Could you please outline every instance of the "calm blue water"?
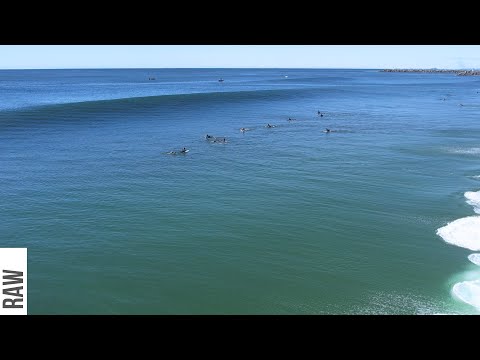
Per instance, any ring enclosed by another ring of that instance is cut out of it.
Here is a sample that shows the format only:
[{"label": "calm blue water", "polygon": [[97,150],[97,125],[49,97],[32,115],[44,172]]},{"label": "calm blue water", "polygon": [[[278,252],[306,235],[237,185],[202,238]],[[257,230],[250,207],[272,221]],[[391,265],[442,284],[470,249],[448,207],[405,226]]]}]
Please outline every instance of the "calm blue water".
[{"label": "calm blue water", "polygon": [[[480,250],[480,186],[480,78],[438,74],[381,73],[373,70],[228,69],[139,69],[131,70],[44,70],[0,71],[0,247],[27,247],[29,252],[29,314],[390,314],[479,313],[480,304],[480,270],[474,251]],[[226,143],[206,141],[205,134],[228,139]],[[168,155],[185,147],[190,150],[188,154]]]}]

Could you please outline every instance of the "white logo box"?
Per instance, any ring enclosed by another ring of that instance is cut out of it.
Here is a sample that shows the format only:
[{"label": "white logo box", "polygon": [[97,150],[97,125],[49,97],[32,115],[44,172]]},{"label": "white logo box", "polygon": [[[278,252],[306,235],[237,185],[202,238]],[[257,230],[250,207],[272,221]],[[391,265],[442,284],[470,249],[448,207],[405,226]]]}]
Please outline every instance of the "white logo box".
[{"label": "white logo box", "polygon": [[0,248],[0,315],[27,315],[27,248]]}]

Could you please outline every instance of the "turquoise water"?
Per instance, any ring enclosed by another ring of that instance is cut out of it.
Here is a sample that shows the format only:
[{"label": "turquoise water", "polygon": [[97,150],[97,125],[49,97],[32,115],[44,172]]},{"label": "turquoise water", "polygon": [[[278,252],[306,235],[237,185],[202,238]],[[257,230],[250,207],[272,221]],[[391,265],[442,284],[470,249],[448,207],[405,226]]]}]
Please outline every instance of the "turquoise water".
[{"label": "turquoise water", "polygon": [[[28,247],[29,314],[478,314],[480,268],[467,258],[480,248],[480,226],[476,217],[454,224],[455,220],[475,215],[480,207],[476,192],[480,190],[480,78],[448,75],[383,73],[373,70],[211,69],[140,69],[132,70],[46,70],[0,71],[0,247]],[[226,143],[206,141],[205,134],[228,138]],[[167,155],[184,147],[190,150],[186,155]],[[450,223],[449,227],[440,235],[436,231]]]}]

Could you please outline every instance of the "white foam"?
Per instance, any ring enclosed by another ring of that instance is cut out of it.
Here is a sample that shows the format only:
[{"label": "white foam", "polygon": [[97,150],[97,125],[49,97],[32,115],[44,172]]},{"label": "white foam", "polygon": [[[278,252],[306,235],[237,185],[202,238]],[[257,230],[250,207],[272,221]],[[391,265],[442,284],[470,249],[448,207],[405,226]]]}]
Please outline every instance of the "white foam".
[{"label": "white foam", "polygon": [[480,266],[480,254],[476,253],[477,254],[472,254],[468,256],[468,259],[473,263]]},{"label": "white foam", "polygon": [[450,244],[476,251],[480,251],[480,216],[471,216],[456,220],[437,230],[437,235],[443,238],[444,241]]},{"label": "white foam", "polygon": [[[480,250],[480,216],[471,216],[456,220],[437,230],[437,234],[442,237],[444,241],[454,245],[476,251]],[[456,283],[452,289],[452,293],[460,300],[480,310],[480,280],[471,280]],[[469,191],[464,193],[467,203],[473,207],[475,213],[480,214],[480,192]],[[469,254],[468,259],[473,263],[480,266],[480,254]],[[476,150],[480,148],[471,148]]]},{"label": "white foam", "polygon": [[464,195],[467,200],[466,201],[469,205],[473,206],[475,213],[480,214],[480,191],[476,192],[469,191],[464,193]]},{"label": "white foam", "polygon": [[480,309],[480,280],[473,281],[466,281],[455,284],[452,289],[453,294],[458,298],[464,302],[477,308]]},{"label": "white foam", "polygon": [[480,153],[480,148],[478,147],[475,147],[471,148],[461,148],[449,149],[449,152],[458,154],[462,154],[479,155]]},{"label": "white foam", "polygon": [[354,314],[369,315],[402,314],[411,314],[426,315],[443,314],[447,315],[454,314],[458,314],[458,311],[451,309],[451,305],[437,298],[417,294],[400,292],[394,291],[396,292],[378,292],[371,294],[364,298],[366,304],[355,307],[352,312]]}]

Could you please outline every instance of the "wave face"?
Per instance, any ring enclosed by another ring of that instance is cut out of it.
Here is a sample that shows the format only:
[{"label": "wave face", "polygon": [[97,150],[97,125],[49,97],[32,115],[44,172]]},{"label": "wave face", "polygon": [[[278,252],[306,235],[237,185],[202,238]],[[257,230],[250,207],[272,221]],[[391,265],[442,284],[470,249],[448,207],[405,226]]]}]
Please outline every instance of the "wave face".
[{"label": "wave face", "polygon": [[[248,101],[256,99],[268,100],[287,100],[293,97],[316,94],[312,89],[259,89],[255,90],[233,91],[223,91],[205,92],[182,94],[167,94],[144,96],[136,96],[108,99],[97,99],[78,101],[63,102],[48,104],[37,104],[14,109],[3,109],[0,113],[17,113],[37,111],[57,111],[61,113],[68,110],[75,111],[87,110],[106,111],[131,109],[137,107],[147,108],[165,104],[179,105],[205,103],[212,101],[217,101],[221,102],[230,101]],[[317,94],[322,92],[330,94],[335,93],[335,91],[317,89]]]}]

